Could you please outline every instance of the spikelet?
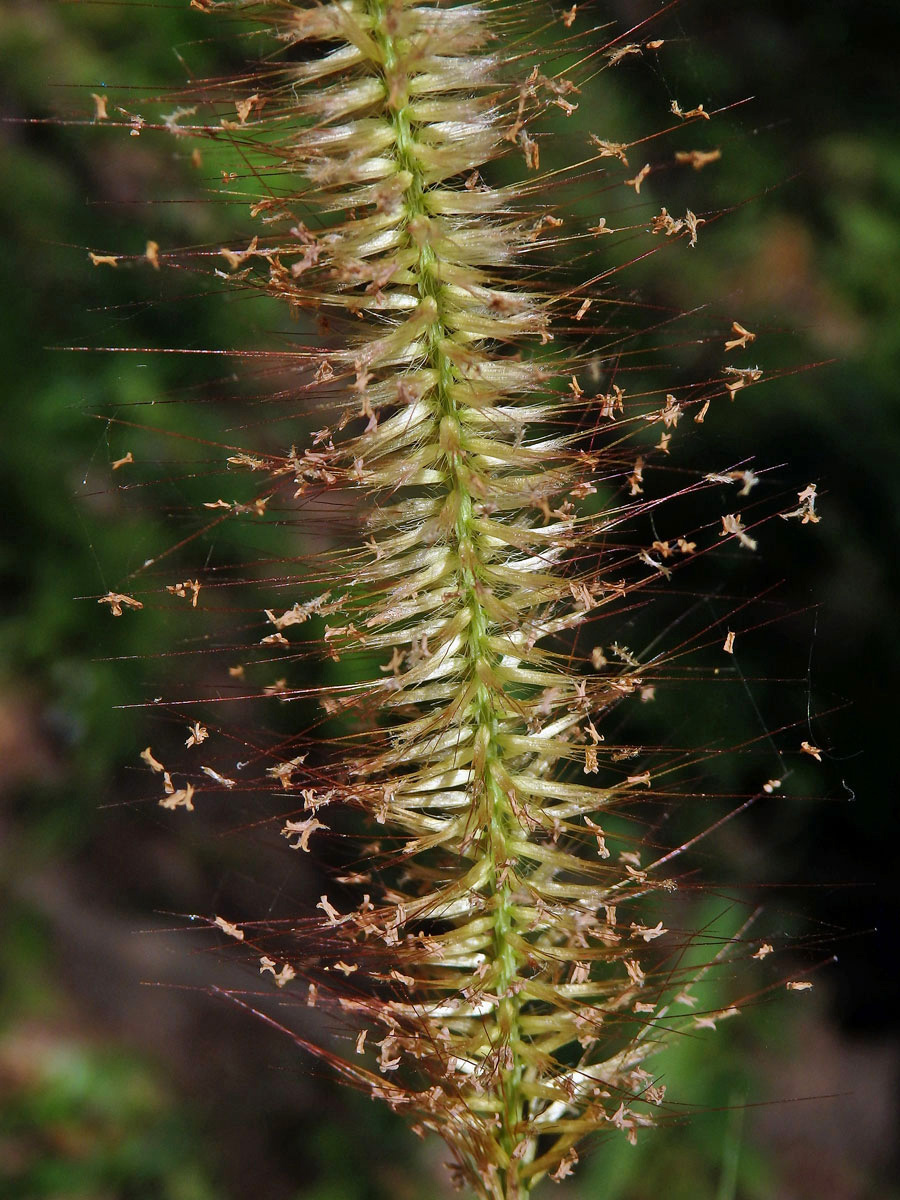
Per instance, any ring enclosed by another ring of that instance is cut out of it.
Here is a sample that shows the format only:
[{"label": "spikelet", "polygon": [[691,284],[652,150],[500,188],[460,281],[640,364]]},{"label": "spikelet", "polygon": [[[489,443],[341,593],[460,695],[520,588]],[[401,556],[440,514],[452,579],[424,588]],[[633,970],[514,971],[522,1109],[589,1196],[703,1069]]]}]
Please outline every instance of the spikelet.
[{"label": "spikelet", "polygon": [[[532,120],[547,107],[572,111],[578,88],[560,77],[503,65],[519,28],[501,5],[359,0],[297,5],[280,0],[227,4],[204,1],[197,8],[246,17],[266,44],[251,95],[235,92],[235,117],[199,130],[245,146],[264,185],[253,206],[259,223],[251,240],[220,252],[228,275],[327,322],[325,345],[304,353],[302,390],[329,420],[310,445],[275,461],[248,452],[230,456],[231,466],[269,470],[272,486],[253,506],[211,500],[210,507],[247,513],[333,494],[359,514],[359,539],[335,555],[329,590],[268,612],[267,645],[288,648],[295,626],[317,621],[327,654],[352,666],[353,682],[321,690],[327,716],[343,720],[344,740],[330,762],[313,766],[289,750],[278,755],[262,780],[276,793],[304,796],[281,830],[300,853],[314,849],[338,806],[361,809],[375,837],[370,864],[345,877],[368,888],[361,902],[322,895],[316,920],[298,920],[281,958],[263,955],[260,969],[283,988],[307,979],[311,1000],[339,1017],[351,1036],[336,1069],[450,1145],[461,1181],[489,1200],[517,1200],[544,1176],[561,1179],[573,1171],[584,1135],[617,1130],[633,1141],[664,1100],[644,1062],[669,1033],[693,1022],[690,969],[676,965],[663,922],[642,920],[676,885],[667,872],[673,855],[640,852],[625,817],[660,788],[651,762],[606,744],[603,719],[649,683],[634,655],[619,645],[581,661],[574,652],[581,628],[621,613],[636,591],[664,580],[697,549],[687,537],[649,547],[629,547],[620,532],[642,510],[645,460],[624,444],[637,427],[668,439],[685,407],[670,393],[627,408],[620,386],[599,394],[568,375],[587,358],[549,349],[554,321],[582,321],[589,292],[556,297],[529,282],[528,262],[554,245],[560,220],[552,206],[536,207],[528,173],[540,165]],[[502,154],[514,154],[527,176],[522,185],[488,186],[479,172]],[[185,804],[235,784],[232,774],[205,765]],[[723,519],[722,535],[746,549],[753,543],[738,513]],[[698,217],[650,228],[696,243]],[[283,699],[316,687],[308,672],[301,684],[274,684]],[[584,431],[613,428],[605,455]],[[713,390],[694,399],[702,421]],[[605,170],[613,143],[596,141]],[[185,136],[183,109],[176,111],[172,131]],[[169,786],[167,808],[186,791]]]}]

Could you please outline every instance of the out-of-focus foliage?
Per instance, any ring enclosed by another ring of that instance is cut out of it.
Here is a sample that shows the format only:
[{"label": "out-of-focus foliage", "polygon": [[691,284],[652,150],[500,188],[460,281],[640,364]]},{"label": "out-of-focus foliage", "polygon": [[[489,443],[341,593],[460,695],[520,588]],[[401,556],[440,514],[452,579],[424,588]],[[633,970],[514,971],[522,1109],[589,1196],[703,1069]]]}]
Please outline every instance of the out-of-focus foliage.
[{"label": "out-of-focus foliage", "polygon": [[[219,433],[207,405],[163,403],[206,378],[204,365],[166,355],[71,352],[58,346],[225,347],[268,336],[266,312],[143,270],[93,269],[87,251],[141,253],[148,237],[165,246],[219,244],[228,210],[205,202],[205,182],[178,141],[90,126],[93,90],[132,110],[138,98],[236,67],[233,44],[211,41],[210,21],[186,5],[58,4],[51,0],[6,0],[0,9],[0,222],[0,360],[4,369],[0,661],[0,845],[4,987],[0,1002],[0,1176],[15,1181],[10,1196],[229,1198],[253,1189],[268,1200],[400,1200],[438,1192],[435,1156],[367,1102],[338,1092],[279,1038],[201,994],[227,968],[168,932],[156,909],[209,912],[219,898],[258,886],[232,845],[180,844],[169,827],[129,802],[129,772],[147,718],[126,709],[164,669],[152,656],[170,644],[165,610],[114,620],[92,600],[172,539],[168,513],[193,494],[172,462],[129,482],[171,475],[164,505],[109,471],[130,446],[128,427],[108,423],[110,414],[201,438]],[[676,309],[707,303],[710,328],[726,330],[733,317],[762,332],[758,357],[767,370],[823,364],[745,394],[707,431],[717,459],[782,465],[786,486],[820,482],[822,525],[766,543],[761,587],[785,577],[788,608],[819,605],[761,635],[754,694],[769,724],[799,716],[779,708],[778,664],[807,672],[813,739],[829,751],[825,772],[805,771],[793,799],[750,819],[734,853],[746,880],[766,884],[774,921],[795,934],[815,926],[841,953],[803,1013],[768,1003],[727,1040],[687,1039],[668,1063],[703,1113],[630,1147],[602,1147],[570,1192],[616,1200],[886,1198],[896,1164],[897,946],[893,915],[879,897],[896,843],[894,696],[900,656],[895,630],[900,499],[900,165],[895,57],[900,15],[886,4],[757,1],[739,6],[696,0],[662,18],[659,65],[627,61],[602,76],[603,109],[580,109],[567,129],[623,141],[664,122],[670,101],[733,109],[706,130],[692,125],[684,148],[722,146],[722,161],[700,173],[654,173],[646,188],[655,202],[707,212],[737,206],[702,229],[700,243],[622,279]],[[592,11],[628,25],[654,6],[613,0]],[[840,1099],[736,1111],[746,1102],[835,1093]],[[187,993],[139,988],[139,980],[184,984]],[[587,200],[601,215],[616,202],[607,193]],[[696,347],[697,369],[720,362]]]}]

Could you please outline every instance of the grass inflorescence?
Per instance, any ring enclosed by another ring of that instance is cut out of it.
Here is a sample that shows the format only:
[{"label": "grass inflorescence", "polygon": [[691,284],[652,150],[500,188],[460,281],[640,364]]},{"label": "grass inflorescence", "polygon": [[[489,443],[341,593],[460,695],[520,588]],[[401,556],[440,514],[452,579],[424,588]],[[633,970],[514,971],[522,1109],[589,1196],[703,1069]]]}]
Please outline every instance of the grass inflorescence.
[{"label": "grass inflorescence", "polygon": [[[705,753],[617,744],[613,721],[622,706],[648,700],[687,647],[639,652],[623,644],[622,621],[699,556],[725,544],[744,554],[756,548],[751,521],[736,510],[666,538],[636,534],[667,499],[727,485],[749,497],[758,477],[742,463],[712,476],[682,472],[661,495],[644,477],[679,430],[762,377],[759,367],[730,360],[757,337],[737,321],[727,326],[722,375],[692,387],[629,386],[607,272],[548,285],[560,258],[587,264],[612,231],[606,219],[565,214],[557,188],[565,170],[540,171],[541,128],[565,125],[597,70],[661,47],[643,28],[608,42],[596,28],[575,34],[575,8],[552,19],[562,45],[543,54],[525,16],[501,3],[341,0],[323,4],[194,2],[194,7],[246,34],[259,62],[239,79],[198,83],[157,125],[196,145],[223,138],[246,169],[225,182],[251,204],[253,236],[186,256],[249,292],[277,298],[301,323],[315,320],[321,342],[275,360],[277,398],[304,404],[319,427],[282,452],[228,446],[226,467],[264,479],[250,500],[206,500],[213,520],[278,518],[285,531],[305,514],[340,515],[341,538],[290,578],[291,603],[266,608],[260,655],[282,655],[302,672],[256,688],[249,655],[229,673],[240,692],[317,700],[330,736],[253,752],[239,781],[225,751],[208,756],[210,729],[193,715],[188,750],[211,761],[174,776],[149,747],[143,762],[164,781],[163,806],[191,810],[203,799],[252,785],[277,799],[279,830],[302,855],[331,837],[357,842],[340,810],[360,812],[369,842],[316,907],[258,956],[260,971],[334,1017],[335,1038],[318,1050],[342,1074],[450,1145],[459,1179],[489,1200],[521,1200],[544,1176],[559,1180],[574,1172],[585,1135],[613,1132],[632,1140],[666,1112],[665,1089],[646,1062],[673,1033],[734,1015],[736,1006],[697,1015],[694,986],[740,937],[697,966],[690,933],[666,926],[682,843],[665,846],[647,813],[677,795],[677,779]],[[596,135],[576,150],[573,178],[583,190],[615,169],[619,191],[637,204],[650,169],[631,147]],[[619,198],[619,231],[691,255],[706,217],[636,214]],[[208,582],[200,570],[166,590],[195,609]],[[258,951],[264,942],[248,929],[217,917],[221,931]],[[116,616],[144,602],[123,591],[102,597]],[[708,113],[673,104],[670,121],[704,123]],[[693,150],[675,161],[699,171],[718,154]],[[814,488],[788,516],[816,520]],[[154,268],[177,261],[151,241],[145,256]],[[294,637],[316,628],[317,650]],[[94,255],[96,266],[119,264],[117,256]]]}]

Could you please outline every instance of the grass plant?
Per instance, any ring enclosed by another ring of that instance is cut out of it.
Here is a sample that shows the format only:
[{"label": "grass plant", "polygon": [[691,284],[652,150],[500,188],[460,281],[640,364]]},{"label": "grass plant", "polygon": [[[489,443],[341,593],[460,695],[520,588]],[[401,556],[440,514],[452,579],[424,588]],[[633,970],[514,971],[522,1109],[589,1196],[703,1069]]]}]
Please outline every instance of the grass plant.
[{"label": "grass plant", "polygon": [[[199,79],[154,121],[96,98],[96,121],[163,131],[196,160],[224,145],[233,164],[219,188],[253,218],[245,238],[169,252],[153,241],[130,264],[183,269],[277,303],[298,322],[293,346],[258,350],[256,445],[228,436],[213,450],[242,498],[209,494],[175,556],[156,556],[128,584],[99,598],[118,617],[159,601],[215,613],[205,649],[221,651],[222,669],[199,683],[214,719],[189,708],[186,762],[146,749],[142,758],[164,809],[193,811],[247,791],[265,796],[268,819],[299,856],[329,847],[336,876],[311,913],[276,928],[254,920],[214,920],[278,989],[327,1015],[321,1040],[294,1034],[297,1043],[450,1148],[456,1180],[486,1200],[523,1200],[540,1181],[574,1174],[583,1140],[599,1132],[634,1140],[671,1111],[650,1060],[669,1039],[737,1015],[741,1001],[697,1010],[697,986],[725,961],[766,957],[745,926],[711,939],[683,925],[681,856],[781,781],[775,777],[728,801],[723,815],[671,840],[659,815],[702,795],[701,766],[727,746],[622,740],[626,711],[652,705],[700,646],[730,671],[735,632],[713,626],[688,636],[666,615],[656,637],[625,645],[638,613],[661,611],[697,563],[720,554],[751,555],[774,506],[751,495],[760,478],[743,462],[708,473],[669,465],[673,439],[719,414],[763,377],[738,314],[703,336],[721,347],[722,371],[688,383],[677,365],[681,313],[653,313],[623,293],[617,278],[627,262],[660,253],[670,269],[687,272],[714,212],[648,210],[642,188],[654,174],[706,170],[720,151],[659,148],[690,126],[706,131],[709,112],[673,101],[664,131],[620,143],[589,106],[598,73],[666,52],[647,22],[621,33],[597,24],[598,8],[532,15],[501,3],[433,3],[426,0],[337,0],[321,4],[193,0],[212,32],[233,35],[253,65],[230,79]],[[265,550],[252,573],[196,564],[179,579],[161,576],[199,537],[235,521]],[[260,700],[290,715],[318,706],[318,716],[268,738],[221,715],[228,702]],[[276,597],[262,610],[240,612],[242,647],[222,637],[226,603],[252,576]],[[274,410],[297,425],[294,443],[273,449],[260,429]],[[814,486],[779,515],[816,522]],[[567,122],[586,105],[592,128],[583,141],[567,136]],[[97,267],[129,266],[127,256],[94,252]],[[728,511],[696,516],[725,487]]]}]

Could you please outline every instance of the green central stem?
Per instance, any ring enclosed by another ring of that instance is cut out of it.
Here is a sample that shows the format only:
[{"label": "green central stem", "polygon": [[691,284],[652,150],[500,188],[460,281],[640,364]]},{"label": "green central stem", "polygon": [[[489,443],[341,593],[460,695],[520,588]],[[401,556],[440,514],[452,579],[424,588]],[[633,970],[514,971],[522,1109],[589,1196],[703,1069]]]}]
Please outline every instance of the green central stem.
[{"label": "green central stem", "polygon": [[474,528],[473,487],[474,469],[453,389],[461,380],[444,344],[451,332],[446,318],[447,290],[440,278],[438,257],[428,238],[427,186],[415,151],[416,127],[409,110],[408,81],[402,63],[403,45],[390,31],[387,0],[369,0],[369,11],[374,21],[373,35],[382,51],[389,117],[395,137],[395,155],[398,167],[411,180],[403,193],[408,247],[419,247],[413,272],[419,298],[433,301],[435,314],[425,333],[428,366],[434,371],[436,400],[435,439],[442,446],[446,472],[447,501],[456,513],[453,534],[460,595],[469,615],[464,653],[467,675],[476,688],[470,706],[474,747],[472,796],[483,816],[480,847],[490,857],[490,873],[484,888],[493,917],[493,969],[489,984],[500,998],[495,1032],[497,1071],[496,1088],[501,1108],[499,1139],[509,1163],[501,1172],[500,1194],[508,1200],[522,1200],[531,1188],[520,1176],[521,1159],[512,1156],[523,1140],[524,1100],[521,1089],[524,1066],[519,1055],[521,997],[516,985],[524,959],[509,937],[514,928],[513,873],[509,843],[517,822],[508,795],[501,783],[499,729],[500,719],[508,710],[502,691],[490,677],[498,656],[488,645],[490,619],[481,598],[485,560],[482,535]]}]

